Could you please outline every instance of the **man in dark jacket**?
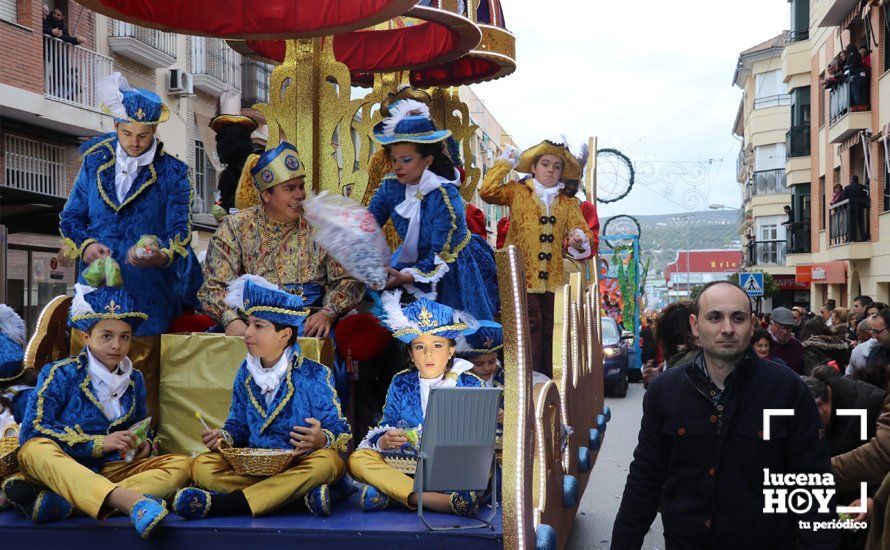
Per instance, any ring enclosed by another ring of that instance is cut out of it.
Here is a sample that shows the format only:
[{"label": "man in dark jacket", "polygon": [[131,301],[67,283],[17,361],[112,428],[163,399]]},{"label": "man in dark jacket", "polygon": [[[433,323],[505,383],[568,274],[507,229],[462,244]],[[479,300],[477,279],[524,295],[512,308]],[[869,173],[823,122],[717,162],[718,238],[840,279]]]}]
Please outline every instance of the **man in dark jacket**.
[{"label": "man in dark jacket", "polygon": [[84,41],[81,37],[69,35],[67,26],[64,15],[60,9],[56,8],[43,20],[43,33],[74,45],[78,45]]},{"label": "man in dark jacket", "polygon": [[865,218],[865,210],[869,197],[867,188],[860,183],[858,175],[852,175],[850,184],[843,189],[843,198],[848,200],[848,224],[847,240],[853,242],[869,241],[869,232]]},{"label": "man in dark jacket", "polygon": [[[830,474],[831,468],[817,410],[808,388],[791,370],[758,358],[749,347],[753,326],[750,300],[739,287],[724,280],[707,285],[699,295],[689,323],[703,350],[693,361],[669,370],[654,379],[646,393],[639,438],[612,536],[612,549],[639,549],[661,502],[666,548],[718,548],[722,549],[811,548],[834,548],[837,534],[829,530],[799,529],[799,521],[829,521],[834,513],[819,514],[815,508],[804,514],[765,514],[764,473],[785,473]],[[764,439],[764,409],[792,409],[795,415],[771,417],[769,440]]]}]

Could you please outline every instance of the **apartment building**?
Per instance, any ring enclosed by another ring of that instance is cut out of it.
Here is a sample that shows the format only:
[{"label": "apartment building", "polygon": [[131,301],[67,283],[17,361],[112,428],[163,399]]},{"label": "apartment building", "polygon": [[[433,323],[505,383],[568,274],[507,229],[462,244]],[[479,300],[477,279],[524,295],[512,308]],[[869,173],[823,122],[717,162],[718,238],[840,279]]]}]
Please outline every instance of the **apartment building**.
[{"label": "apartment building", "polygon": [[195,248],[203,249],[216,224],[208,210],[215,200],[216,173],[222,168],[214,156],[214,137],[207,124],[216,111],[218,97],[228,88],[240,89],[245,106],[267,100],[269,67],[243,59],[218,39],[165,33],[106,18],[70,0],[47,0],[47,9],[62,11],[69,35],[82,40],[76,45],[43,33],[43,4],[26,0],[0,0],[0,89],[0,221],[4,239],[0,298],[21,313],[32,328],[39,310],[53,296],[64,293],[75,280],[74,267],[59,256],[58,217],[79,170],[78,146],[84,139],[114,130],[112,119],[100,111],[96,95],[96,83],[114,70],[123,73],[132,85],[156,90],[171,110],[171,118],[158,128],[165,151],[188,163],[194,188]]},{"label": "apartment building", "polygon": [[[792,98],[788,137],[787,181],[794,197],[795,219],[801,223],[801,244],[809,242],[809,250],[802,246],[787,255],[788,266],[795,266],[797,282],[810,282],[813,309],[831,298],[846,306],[856,295],[865,294],[885,303],[890,298],[890,197],[886,191],[889,162],[888,148],[890,113],[890,80],[886,76],[890,65],[889,4],[854,0],[790,0],[791,30],[782,54],[782,76],[786,91]],[[855,50],[864,47],[865,59],[859,53],[840,54],[851,47]],[[846,187],[855,179],[865,186],[864,190]]]},{"label": "apartment building", "polygon": [[481,185],[481,180],[507,147],[516,147],[515,142],[471,88],[463,85],[459,90],[460,99],[468,106],[471,122],[478,127],[471,139],[472,160],[466,158],[482,171],[479,184],[471,202],[485,213],[489,236],[489,241],[494,247],[496,243],[497,225],[498,221],[509,214],[509,208],[485,203],[479,196],[478,189]]},{"label": "apartment building", "polygon": [[[805,188],[808,194],[808,173],[805,187],[795,187],[797,174],[786,174],[788,159],[798,157],[799,141],[792,140],[791,123],[800,107],[801,99],[786,90],[782,70],[782,54],[791,34],[786,31],[740,53],[732,82],[743,91],[732,132],[741,142],[737,166],[737,182],[741,185],[743,219],[740,227],[745,268],[764,271],[774,277],[779,287],[779,293],[765,304],[766,308],[809,304],[809,285],[796,282],[795,267],[787,265],[787,255],[809,250],[809,239],[805,237],[804,224],[799,221],[808,211],[801,204],[800,192]],[[786,208],[792,209],[790,217]]]}]

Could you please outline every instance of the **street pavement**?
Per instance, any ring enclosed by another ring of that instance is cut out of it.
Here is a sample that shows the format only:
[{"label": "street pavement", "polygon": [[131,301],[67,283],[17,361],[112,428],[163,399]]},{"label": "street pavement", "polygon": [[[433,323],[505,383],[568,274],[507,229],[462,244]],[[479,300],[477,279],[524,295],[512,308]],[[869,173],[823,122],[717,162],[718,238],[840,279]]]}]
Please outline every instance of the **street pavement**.
[{"label": "street pavement", "polygon": [[[592,472],[575,520],[571,536],[566,547],[572,550],[600,550],[610,548],[612,528],[620,503],[634,449],[636,445],[642,412],[643,386],[639,383],[630,384],[626,398],[606,398],[606,405],[612,409],[612,419],[608,425],[603,446]],[[665,548],[661,520],[659,514],[646,537],[643,548],[649,550]]]}]

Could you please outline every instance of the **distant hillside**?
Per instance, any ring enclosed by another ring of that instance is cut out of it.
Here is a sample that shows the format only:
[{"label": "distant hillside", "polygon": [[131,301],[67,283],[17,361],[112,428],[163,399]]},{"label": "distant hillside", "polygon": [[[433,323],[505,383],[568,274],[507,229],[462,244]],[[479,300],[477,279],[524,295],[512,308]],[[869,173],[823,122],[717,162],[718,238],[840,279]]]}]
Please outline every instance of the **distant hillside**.
[{"label": "distant hillside", "polygon": [[[649,279],[660,277],[664,267],[675,259],[677,251],[686,249],[741,248],[738,230],[741,222],[739,210],[707,210],[707,211],[660,215],[635,216],[641,227],[641,238],[640,242],[644,258],[651,258]],[[601,228],[605,228],[608,217],[601,220]],[[607,248],[603,243],[603,251]]]}]

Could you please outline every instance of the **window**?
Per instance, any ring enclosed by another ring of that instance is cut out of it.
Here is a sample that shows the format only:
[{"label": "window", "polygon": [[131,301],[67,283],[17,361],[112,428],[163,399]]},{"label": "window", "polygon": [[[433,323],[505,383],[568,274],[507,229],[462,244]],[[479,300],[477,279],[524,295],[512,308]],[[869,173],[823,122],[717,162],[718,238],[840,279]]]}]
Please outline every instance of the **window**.
[{"label": "window", "polygon": [[4,143],[5,186],[46,195],[63,197],[67,196],[66,187],[66,157],[64,148],[39,141],[9,134],[5,134]]},{"label": "window", "polygon": [[[881,32],[880,41],[883,45],[883,70],[886,71],[890,68],[890,43],[888,43],[888,39],[890,39],[890,5],[885,2],[881,7]],[[874,53],[871,60],[874,61]]]},{"label": "window", "polygon": [[781,70],[774,70],[755,75],[755,94],[754,107],[755,109],[779,106],[784,105],[790,105],[791,101],[789,95],[785,93],[785,85],[782,79]]},{"label": "window", "polygon": [[883,211],[887,211],[890,210],[890,170],[888,170],[888,161],[890,161],[882,150],[879,154],[880,160],[884,168],[883,173]]},{"label": "window", "polygon": [[193,182],[194,190],[195,194],[193,200],[192,208],[194,213],[204,213],[209,212],[209,208],[215,201],[215,188],[216,176],[212,165],[206,155],[203,142],[195,140],[195,162]]},{"label": "window", "polygon": [[826,227],[827,210],[826,191],[825,187],[826,183],[826,180],[824,176],[819,177],[819,189],[820,211],[820,229],[824,230]]},{"label": "window", "polygon": [[16,0],[0,0],[0,19],[15,23],[17,22],[17,4]]},{"label": "window", "polygon": [[809,39],[809,0],[790,0],[791,14],[791,30],[789,38],[790,43],[791,42]]}]

